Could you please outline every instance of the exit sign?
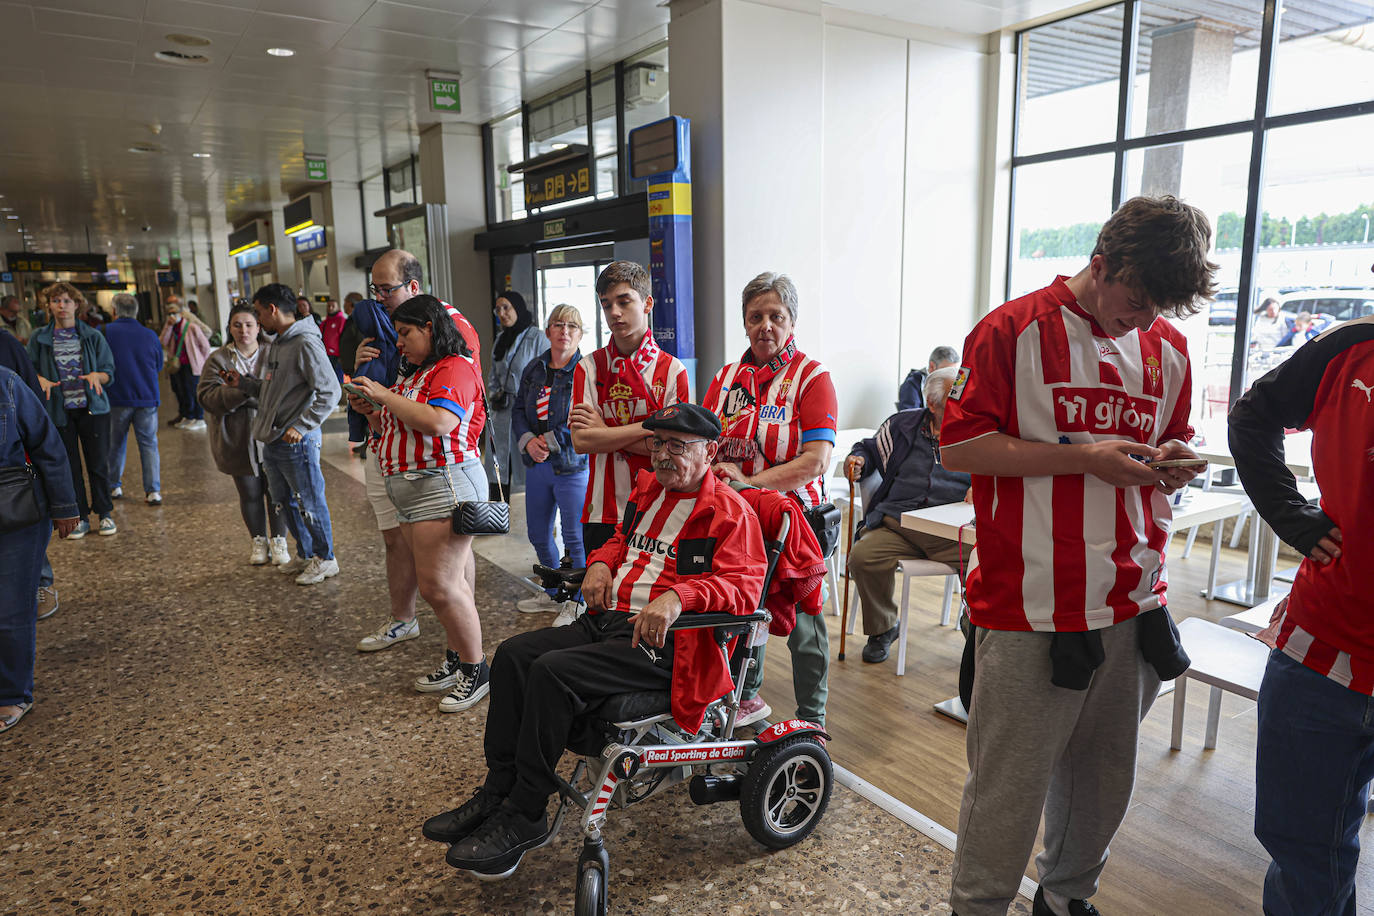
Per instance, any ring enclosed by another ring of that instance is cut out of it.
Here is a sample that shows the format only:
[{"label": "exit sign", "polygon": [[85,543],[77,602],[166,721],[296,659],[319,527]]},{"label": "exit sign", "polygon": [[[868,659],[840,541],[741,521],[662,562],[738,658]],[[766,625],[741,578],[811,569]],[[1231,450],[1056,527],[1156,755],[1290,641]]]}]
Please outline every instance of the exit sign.
[{"label": "exit sign", "polygon": [[305,154],[304,158],[307,175],[308,180],[317,181],[328,181],[327,162],[325,156],[318,156],[309,154]]},{"label": "exit sign", "polygon": [[460,113],[461,109],[459,90],[459,84],[458,80],[430,78],[429,82],[431,110],[438,112]]}]

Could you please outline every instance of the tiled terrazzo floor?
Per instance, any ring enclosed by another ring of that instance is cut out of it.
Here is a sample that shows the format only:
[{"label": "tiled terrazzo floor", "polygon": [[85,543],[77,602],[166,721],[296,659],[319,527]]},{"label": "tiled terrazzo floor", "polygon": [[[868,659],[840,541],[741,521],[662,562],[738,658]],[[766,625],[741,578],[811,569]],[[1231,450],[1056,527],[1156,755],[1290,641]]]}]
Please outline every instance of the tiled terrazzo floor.
[{"label": "tiled terrazzo floor", "polygon": [[[342,575],[319,586],[303,589],[270,569],[246,566],[247,547],[230,481],[210,466],[203,434],[161,430],[165,507],[153,510],[134,497],[117,503],[118,536],[52,545],[62,610],[40,625],[36,707],[26,720],[0,741],[0,913],[570,913],[579,835],[571,826],[547,849],[533,852],[512,881],[483,885],[445,866],[441,847],[419,836],[423,818],[451,805],[480,778],[485,703],[466,715],[440,716],[436,697],[414,693],[409,682],[439,660],[443,634],[423,609],[421,638],[380,653],[360,656],[353,646],[385,613],[381,543],[360,483],[330,465],[325,470]],[[733,804],[698,809],[681,787],[608,821],[612,909],[618,913],[944,913],[950,854],[861,798],[838,786],[828,813],[812,839],[790,850],[771,854],[747,836]],[[479,601],[489,653],[503,637],[548,620],[507,610],[527,592],[514,576],[479,558]],[[137,452],[132,448],[124,481],[138,482]]]}]

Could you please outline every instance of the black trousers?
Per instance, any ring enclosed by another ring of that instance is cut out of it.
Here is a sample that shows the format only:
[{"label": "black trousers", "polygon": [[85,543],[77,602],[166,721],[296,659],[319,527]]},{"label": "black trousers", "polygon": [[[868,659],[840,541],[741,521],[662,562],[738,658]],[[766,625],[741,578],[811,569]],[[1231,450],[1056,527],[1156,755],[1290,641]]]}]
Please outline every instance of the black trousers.
[{"label": "black trousers", "polygon": [[[101,517],[109,516],[113,508],[108,473],[109,455],[111,440],[110,414],[91,415],[86,408],[75,409],[67,408],[65,425],[57,428],[66,451],[77,500],[79,517],[85,519],[93,509]],[[82,454],[90,481],[90,497],[89,502],[82,467]],[[61,397],[61,390],[54,390],[53,397]]]},{"label": "black trousers", "polygon": [[624,611],[582,615],[571,626],[534,630],[507,639],[498,648],[491,664],[490,692],[484,746],[489,771],[484,785],[491,792],[508,797],[512,804],[532,818],[545,809],[549,796],[556,792],[555,768],[571,734],[575,718],[606,697],[635,691],[668,689],[671,682],[673,638],[671,633],[664,648],[630,647],[633,625]]},{"label": "black trousers", "polygon": [[203,419],[203,411],[196,398],[196,392],[200,376],[194,373],[189,364],[184,364],[169,375],[169,382],[177,401],[179,416],[186,419]]},{"label": "black trousers", "polygon": [[614,536],[617,525],[606,523],[583,523],[583,545],[585,554],[589,554],[602,546]]}]

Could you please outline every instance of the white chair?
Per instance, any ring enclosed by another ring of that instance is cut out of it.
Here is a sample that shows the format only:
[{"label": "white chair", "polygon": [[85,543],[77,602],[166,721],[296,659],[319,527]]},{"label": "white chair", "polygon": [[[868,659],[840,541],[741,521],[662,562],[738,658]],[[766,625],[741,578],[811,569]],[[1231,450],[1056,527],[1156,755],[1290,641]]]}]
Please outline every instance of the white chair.
[{"label": "white chair", "polygon": [[1231,692],[1251,700],[1256,700],[1269,655],[1268,647],[1244,634],[1200,618],[1187,618],[1178,624],[1180,640],[1191,661],[1191,667],[1175,680],[1171,749],[1181,750],[1187,679],[1195,680],[1211,686],[1204,749],[1215,749],[1219,723],[1222,692]]},{"label": "white chair", "polygon": [[1245,497],[1222,491],[1202,491],[1190,490],[1191,498],[1187,503],[1176,508],[1173,514],[1174,530],[1192,529],[1182,557],[1186,559],[1197,528],[1206,523],[1214,523],[1211,557],[1207,588],[1203,594],[1210,600],[1215,597],[1217,569],[1220,555],[1222,529],[1226,519],[1239,516],[1249,510],[1250,504]]}]

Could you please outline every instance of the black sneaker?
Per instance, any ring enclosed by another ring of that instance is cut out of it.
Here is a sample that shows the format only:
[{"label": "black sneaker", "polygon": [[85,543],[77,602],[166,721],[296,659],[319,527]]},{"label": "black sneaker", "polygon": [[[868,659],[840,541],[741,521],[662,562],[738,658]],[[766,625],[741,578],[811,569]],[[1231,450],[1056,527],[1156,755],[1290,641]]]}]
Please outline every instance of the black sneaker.
[{"label": "black sneaker", "polygon": [[422,835],[433,841],[452,844],[469,836],[493,813],[500,807],[503,797],[490,792],[483,786],[474,790],[473,797],[458,808],[431,817],[422,825]]},{"label": "black sneaker", "polygon": [[547,815],[544,811],[535,819],[528,818],[506,802],[478,826],[472,834],[452,845],[446,855],[446,861],[453,867],[477,872],[489,877],[504,877],[513,872],[519,864],[525,852],[542,844],[548,832]]},{"label": "black sneaker", "polygon": [[900,626],[895,626],[884,633],[870,636],[862,652],[863,661],[869,663],[881,663],[889,657],[889,645],[899,636]]},{"label": "black sneaker", "polygon": [[[1085,899],[1070,899],[1068,905],[1068,916],[1101,916],[1100,911],[1092,904]],[[1058,916],[1045,900],[1043,888],[1038,888],[1033,901],[1032,916]]]},{"label": "black sneaker", "polygon": [[455,680],[452,692],[441,700],[438,708],[441,713],[454,713],[463,711],[473,706],[489,693],[490,670],[485,658],[476,664],[459,663],[458,668],[454,675]]},{"label": "black sneaker", "polygon": [[445,660],[432,672],[417,679],[414,683],[414,687],[418,692],[427,693],[438,692],[450,689],[455,685],[460,658],[458,654],[451,650],[446,650]]}]

